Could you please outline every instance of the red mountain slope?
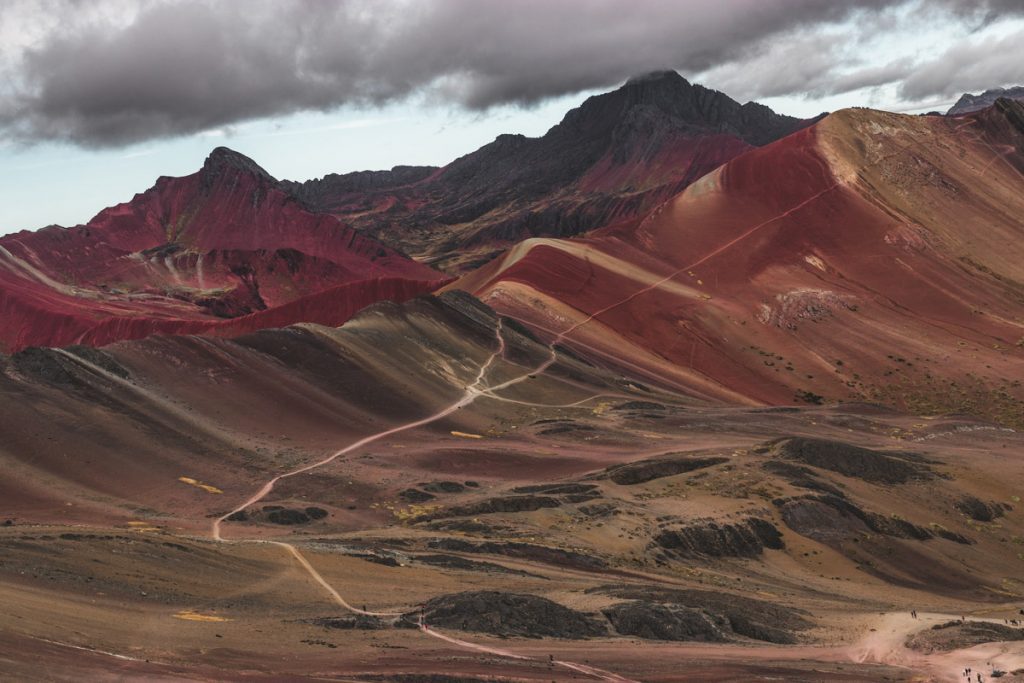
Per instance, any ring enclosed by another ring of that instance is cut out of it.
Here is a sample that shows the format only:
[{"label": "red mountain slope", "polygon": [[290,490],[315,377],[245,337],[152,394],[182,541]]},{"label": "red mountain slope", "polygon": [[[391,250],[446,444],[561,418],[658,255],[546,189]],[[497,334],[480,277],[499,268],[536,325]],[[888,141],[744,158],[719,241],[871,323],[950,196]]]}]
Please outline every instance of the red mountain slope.
[{"label": "red mountain slope", "polygon": [[1024,408],[1021,371],[1024,346],[1024,106],[1004,99],[991,109],[959,119],[907,116],[860,109],[842,111],[771,145],[744,154],[689,187],[636,226],[603,230],[579,240],[532,239],[452,286],[472,291],[498,310],[524,320],[584,352],[665,385],[724,400],[769,403],[830,400],[868,400],[896,405],[914,412],[965,411],[1020,425]]},{"label": "red mountain slope", "polygon": [[0,350],[11,352],[32,345],[102,344],[159,333],[203,333],[225,335],[307,320],[337,326],[363,307],[381,299],[402,300],[437,288],[445,277],[359,233],[333,217],[310,213],[278,186],[278,182],[248,158],[221,147],[213,152],[199,172],[182,178],[160,178],[154,187],[127,203],[104,210],[86,225],[67,229],[57,227],[0,237]]}]

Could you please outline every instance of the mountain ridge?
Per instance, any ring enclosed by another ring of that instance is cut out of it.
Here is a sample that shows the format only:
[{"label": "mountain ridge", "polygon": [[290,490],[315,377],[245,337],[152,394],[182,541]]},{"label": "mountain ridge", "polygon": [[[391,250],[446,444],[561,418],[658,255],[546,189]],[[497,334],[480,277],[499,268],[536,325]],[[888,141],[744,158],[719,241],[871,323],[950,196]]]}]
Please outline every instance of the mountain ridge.
[{"label": "mountain ridge", "polygon": [[978,95],[967,93],[963,94],[955,104],[946,112],[946,116],[955,116],[975,112],[995,104],[996,100],[1003,98],[1018,100],[1024,100],[1024,86],[1017,86],[1008,88],[995,88],[987,90]]},{"label": "mountain ridge", "polygon": [[522,242],[497,260],[447,286],[472,292],[497,310],[551,336],[573,330],[559,342],[660,386],[719,401],[776,405],[804,401],[870,401],[917,413],[965,412],[1015,427],[1023,427],[1024,393],[1007,378],[1022,359],[1020,316],[1024,299],[1022,196],[1019,185],[1024,177],[1024,104],[1006,98],[964,119],[907,116],[864,109],[843,110],[773,144],[743,153],[670,199],[641,222],[608,227],[573,240],[537,238]]},{"label": "mountain ridge", "polygon": [[[261,324],[284,325],[309,320],[338,325],[361,308],[382,298],[404,299],[432,290],[448,279],[330,216],[309,213],[252,159],[223,147],[214,149],[197,172],[180,178],[160,177],[152,187],[128,201],[100,211],[89,223],[69,228],[54,227],[0,237],[0,309],[9,323],[0,330],[0,350],[15,351],[32,345],[101,344],[153,334],[230,334],[253,330]],[[322,294],[349,285],[336,302]],[[365,282],[361,297],[350,285]]]},{"label": "mountain ridge", "polygon": [[286,183],[286,188],[313,210],[335,215],[391,245],[404,245],[415,258],[453,272],[466,272],[490,259],[515,242],[533,236],[570,236],[616,222],[636,219],[701,176],[740,153],[808,125],[811,121],[782,116],[757,103],[739,104],[726,95],[691,83],[672,70],[632,79],[616,90],[589,98],[539,138],[506,134],[438,169],[423,169],[400,178],[394,172],[380,177],[395,181],[364,193],[353,187],[354,175],[331,176],[302,183]]}]

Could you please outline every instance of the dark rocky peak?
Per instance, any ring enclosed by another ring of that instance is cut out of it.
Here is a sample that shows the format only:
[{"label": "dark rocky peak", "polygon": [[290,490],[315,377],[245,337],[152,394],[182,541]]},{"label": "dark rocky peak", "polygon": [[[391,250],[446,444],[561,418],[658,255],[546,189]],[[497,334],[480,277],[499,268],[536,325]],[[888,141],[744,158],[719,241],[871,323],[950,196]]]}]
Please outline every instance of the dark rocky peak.
[{"label": "dark rocky peak", "polygon": [[617,90],[588,98],[582,105],[568,112],[561,122],[550,131],[549,135],[600,136],[608,134],[635,108],[643,107],[675,115],[692,114],[693,86],[675,71],[660,71],[631,79]]},{"label": "dark rocky peak", "polygon": [[231,175],[236,175],[240,172],[254,176],[269,183],[277,183],[276,179],[249,157],[226,147],[221,146],[216,148],[208,155],[201,170],[203,177],[211,180]]},{"label": "dark rocky peak", "polygon": [[1015,100],[1024,100],[1024,85],[1010,88],[996,88],[988,90],[978,95],[967,93],[963,94],[953,107],[948,110],[947,115],[952,116],[960,115],[982,110],[992,105],[1000,98]]},{"label": "dark rocky peak", "polygon": [[662,121],[664,126],[680,130],[713,131],[733,134],[755,145],[765,144],[800,127],[802,121],[791,117],[778,115],[766,106],[755,103],[740,104],[723,93],[691,83],[674,71],[658,71],[630,79],[617,90],[592,97],[566,115],[561,123],[554,127],[547,135],[595,138],[610,135],[622,126],[637,127],[637,121],[643,121],[642,130],[649,130],[653,121]]}]

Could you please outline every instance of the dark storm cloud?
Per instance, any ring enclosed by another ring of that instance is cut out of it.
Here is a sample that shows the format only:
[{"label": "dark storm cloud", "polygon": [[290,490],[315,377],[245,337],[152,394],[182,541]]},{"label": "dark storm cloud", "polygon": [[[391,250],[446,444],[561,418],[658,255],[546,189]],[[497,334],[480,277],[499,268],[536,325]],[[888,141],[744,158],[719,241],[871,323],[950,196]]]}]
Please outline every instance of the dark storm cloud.
[{"label": "dark storm cloud", "polygon": [[949,48],[939,56],[920,65],[901,82],[900,94],[909,100],[920,100],[927,97],[938,96],[948,97],[967,92],[979,92],[1001,84],[1024,84],[1024,61],[1021,57],[1021,49],[1024,44],[1024,31],[1017,31],[997,40],[966,42]]},{"label": "dark storm cloud", "polygon": [[[871,19],[908,0],[632,0],[411,0],[217,0],[109,0],[120,4],[108,12],[97,12],[95,3],[49,0],[46,11],[59,7],[64,28],[53,28],[14,57],[7,56],[0,88],[0,131],[19,141],[63,140],[87,147],[117,146],[149,139],[183,135],[260,118],[304,111],[324,111],[348,104],[381,104],[415,95],[475,110],[506,103],[531,104],[553,96],[616,84],[635,74],[671,67],[691,76],[724,64],[733,66],[739,94],[773,95],[841,92],[909,77],[912,65],[904,62],[837,73],[842,59],[829,44],[828,27],[849,18]],[[939,0],[939,5],[978,22],[1022,8],[1021,2]],[[919,85],[907,86],[907,93],[930,90],[923,75]],[[775,50],[780,62],[762,58]]]}]

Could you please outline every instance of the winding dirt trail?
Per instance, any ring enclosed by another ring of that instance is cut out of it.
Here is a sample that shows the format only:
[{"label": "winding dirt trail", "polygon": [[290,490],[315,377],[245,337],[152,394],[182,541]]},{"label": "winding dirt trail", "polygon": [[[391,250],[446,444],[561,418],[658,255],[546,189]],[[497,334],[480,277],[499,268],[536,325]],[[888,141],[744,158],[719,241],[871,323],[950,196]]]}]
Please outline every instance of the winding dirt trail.
[{"label": "winding dirt trail", "polygon": [[[556,346],[574,332],[602,315],[656,288],[724,251],[767,225],[795,212],[837,187],[833,185],[801,202],[790,209],[743,232],[740,236],[715,249],[693,263],[594,312],[560,332],[548,343],[549,357],[534,368],[496,385],[484,385],[487,373],[496,360],[504,357],[506,345],[500,316],[495,331],[498,347],[481,366],[473,382],[468,385],[460,398],[443,409],[429,416],[364,437],[318,461],[278,475],[268,481],[255,493],[239,505],[215,520],[211,529],[211,537],[217,542],[254,542],[277,546],[286,550],[296,559],[310,577],[328,593],[336,604],[353,613],[375,616],[397,616],[401,613],[362,610],[349,603],[312,565],[294,545],[281,541],[257,539],[225,539],[222,534],[222,525],[225,520],[266,498],[279,481],[328,465],[343,456],[385,438],[434,423],[473,403],[477,398],[484,397],[502,400],[495,393],[545,371],[557,361]],[[442,634],[426,626],[420,614],[420,629],[423,633],[461,648],[521,660],[533,658],[500,649],[473,643]],[[567,669],[616,683],[625,683],[631,680],[616,674],[574,662],[558,660],[552,663]],[[584,403],[594,397],[579,402]]]},{"label": "winding dirt trail", "polygon": [[[459,399],[433,415],[367,436],[335,452],[323,459],[276,476],[245,501],[213,522],[210,536],[218,542],[233,543],[260,543],[277,546],[287,551],[316,583],[322,587],[336,604],[353,613],[371,616],[401,616],[408,612],[385,612],[360,609],[348,602],[316,569],[295,545],[282,541],[258,539],[225,539],[221,532],[222,523],[231,516],[263,500],[280,480],[325,466],[345,455],[387,437],[434,423],[470,404],[480,397],[497,398],[492,392],[511,386],[547,369],[557,360],[554,341],[549,347],[551,356],[538,366],[504,382],[491,386],[482,386],[488,371],[497,359],[504,358],[505,346],[502,323],[500,317],[495,330],[498,347],[480,367],[478,374]],[[419,630],[426,635],[461,648],[512,659],[541,661],[533,657],[452,637],[429,628],[424,622],[422,612],[419,616]],[[553,660],[554,665],[614,683],[636,683],[631,679],[586,665],[564,660]]]},{"label": "winding dirt trail", "polygon": [[[308,576],[324,590],[335,604],[351,613],[381,617],[394,617],[409,613],[365,610],[352,605],[312,564],[295,545],[280,540],[224,538],[221,527],[226,519],[266,498],[279,481],[326,466],[344,456],[388,437],[429,425],[443,419],[480,398],[545,407],[577,407],[602,396],[615,396],[611,393],[596,394],[573,403],[551,406],[501,397],[496,393],[549,369],[557,360],[556,347],[576,331],[605,313],[627,303],[718,254],[767,225],[802,208],[836,187],[831,186],[801,202],[789,210],[748,230],[693,263],[670,274],[661,281],[640,289],[582,318],[554,336],[548,344],[549,358],[506,381],[491,385],[486,384],[487,374],[495,364],[504,358],[506,347],[500,316],[495,331],[497,347],[480,366],[477,374],[458,399],[434,414],[363,437],[319,460],[275,476],[243,502],[212,522],[211,536],[215,541],[225,543],[254,543],[277,546],[291,555]],[[905,648],[908,635],[932,625],[957,618],[953,615],[923,614],[917,620],[904,613],[888,613],[880,617],[875,629],[855,644],[835,648],[810,646],[771,649],[770,658],[806,657],[863,663],[874,662],[925,672],[938,681],[958,681],[965,666],[988,672],[993,666],[1009,670],[1024,667],[1024,654],[1002,643],[993,643],[946,653],[923,654]],[[424,621],[421,612],[418,625],[421,633],[454,647],[519,661],[544,662],[540,658],[484,644],[470,642],[432,629]],[[564,660],[550,660],[551,664],[570,671],[614,683],[629,683],[631,679],[581,663]],[[697,646],[684,651],[743,659],[759,656],[760,648],[730,648]],[[58,349],[67,359],[121,383],[128,383],[87,360]]]}]

